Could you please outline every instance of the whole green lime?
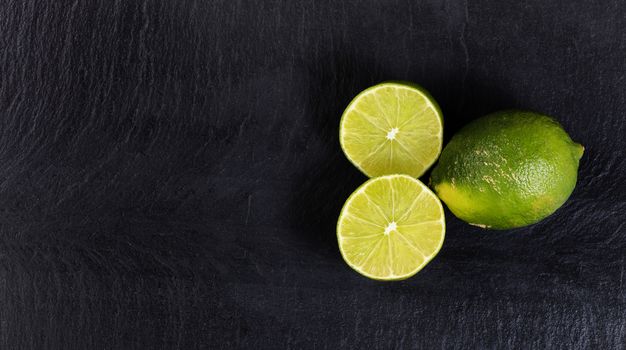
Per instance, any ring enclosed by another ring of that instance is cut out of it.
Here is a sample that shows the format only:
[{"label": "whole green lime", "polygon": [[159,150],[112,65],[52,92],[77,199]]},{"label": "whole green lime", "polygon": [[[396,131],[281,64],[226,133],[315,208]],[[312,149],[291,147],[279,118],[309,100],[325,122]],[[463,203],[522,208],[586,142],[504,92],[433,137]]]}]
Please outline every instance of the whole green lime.
[{"label": "whole green lime", "polygon": [[550,117],[528,111],[508,110],[494,113],[473,121],[455,135],[444,149],[438,163],[431,176],[431,185],[453,214],[467,222],[484,228],[505,229],[526,226],[537,222],[553,213],[568,199],[576,184],[579,160],[584,152],[583,146],[572,141],[560,124]]}]

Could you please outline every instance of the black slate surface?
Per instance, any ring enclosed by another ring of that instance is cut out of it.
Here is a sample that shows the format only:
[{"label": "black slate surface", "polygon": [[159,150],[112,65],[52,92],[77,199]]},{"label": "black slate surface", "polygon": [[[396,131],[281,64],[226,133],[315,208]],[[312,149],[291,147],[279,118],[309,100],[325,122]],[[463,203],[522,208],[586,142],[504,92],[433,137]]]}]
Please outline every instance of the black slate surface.
[{"label": "black slate surface", "polygon": [[[4,0],[0,10],[0,349],[365,349],[624,349],[626,341],[626,167],[624,160],[626,129],[626,3],[618,0],[597,1],[491,0],[469,1],[104,1]],[[500,232],[483,231],[461,222],[447,212],[447,239],[439,256],[414,278],[398,283],[371,282],[346,267],[337,249],[334,227],[343,200],[365,179],[342,155],[337,137],[340,112],[357,92],[372,84],[389,79],[412,80],[428,88],[443,107],[447,138],[473,118],[501,108],[527,108],[556,116],[572,137],[586,146],[577,187],[570,200],[554,215],[532,227]]]}]

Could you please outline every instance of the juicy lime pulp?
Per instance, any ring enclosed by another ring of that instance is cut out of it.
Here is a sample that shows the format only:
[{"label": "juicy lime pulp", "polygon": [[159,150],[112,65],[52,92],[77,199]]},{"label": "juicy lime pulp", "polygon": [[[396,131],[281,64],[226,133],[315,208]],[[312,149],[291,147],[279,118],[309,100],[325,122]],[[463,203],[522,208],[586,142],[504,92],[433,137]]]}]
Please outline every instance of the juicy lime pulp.
[{"label": "juicy lime pulp", "polygon": [[377,280],[400,280],[408,278],[422,269],[438,252],[442,246],[445,234],[445,224],[443,208],[438,198],[420,181],[406,175],[389,175],[368,180],[349,197],[342,210],[337,225],[337,234],[340,251],[347,264],[362,275]]},{"label": "juicy lime pulp", "polygon": [[431,174],[431,185],[441,199],[455,215],[465,221],[484,228],[507,229],[533,224],[553,213],[566,201],[574,189],[577,179],[578,164],[584,148],[572,140],[557,121],[547,116],[531,112],[511,110],[497,112],[473,121],[456,134],[446,146],[437,165]]},{"label": "juicy lime pulp", "polygon": [[435,161],[442,150],[443,128],[443,121],[440,109],[435,101],[426,90],[414,84],[395,82],[386,82],[371,87],[363,91],[354,98],[343,113],[340,124],[340,142],[343,150],[349,160],[368,177],[373,177],[390,174],[406,174],[419,178]]}]

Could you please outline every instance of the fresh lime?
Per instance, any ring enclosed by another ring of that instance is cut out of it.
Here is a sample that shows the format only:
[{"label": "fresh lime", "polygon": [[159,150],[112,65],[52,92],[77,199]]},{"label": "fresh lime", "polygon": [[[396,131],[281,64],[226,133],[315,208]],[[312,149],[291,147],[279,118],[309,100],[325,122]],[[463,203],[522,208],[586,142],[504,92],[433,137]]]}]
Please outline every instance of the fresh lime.
[{"label": "fresh lime", "polygon": [[443,124],[441,112],[437,104],[427,91],[414,84],[394,82],[386,82],[366,89],[354,98],[343,113],[340,125],[340,140],[342,148],[350,161],[365,174],[370,177],[399,173],[419,177],[434,163],[441,151],[442,146]]},{"label": "fresh lime", "polygon": [[445,228],[443,208],[438,198],[420,181],[406,175],[391,175],[371,179],[358,188],[347,200],[341,212],[337,226],[337,233],[340,251],[347,264],[362,275],[379,280],[399,280],[407,278],[418,272],[438,253],[444,240]]},{"label": "fresh lime", "polygon": [[507,229],[529,225],[539,221],[556,211],[569,197],[576,185],[578,165],[584,149],[581,145],[573,142],[558,122],[547,116],[525,111],[509,110],[494,113],[474,121],[457,133],[445,148],[431,176],[431,185],[441,199],[455,215],[465,221],[484,228]]}]

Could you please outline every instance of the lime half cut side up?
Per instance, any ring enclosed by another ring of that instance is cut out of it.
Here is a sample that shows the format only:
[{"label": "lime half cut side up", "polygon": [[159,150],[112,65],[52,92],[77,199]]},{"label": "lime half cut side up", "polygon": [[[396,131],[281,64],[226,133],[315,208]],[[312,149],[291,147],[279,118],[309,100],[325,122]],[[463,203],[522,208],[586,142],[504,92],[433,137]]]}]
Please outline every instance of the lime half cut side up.
[{"label": "lime half cut side up", "polygon": [[438,253],[443,243],[445,234],[445,222],[443,209],[440,200],[422,182],[406,175],[389,175],[368,180],[351,195],[344,205],[337,224],[337,234],[340,251],[347,264],[362,275],[377,280],[400,280],[405,279],[417,273]]},{"label": "lime half cut side up", "polygon": [[340,124],[340,142],[343,150],[349,160],[368,177],[373,177],[392,174],[405,174],[415,177],[421,176],[436,160],[442,149],[443,129],[443,119],[440,109],[435,101],[426,90],[415,84],[398,82],[386,82],[366,89],[355,97],[343,113]]}]

